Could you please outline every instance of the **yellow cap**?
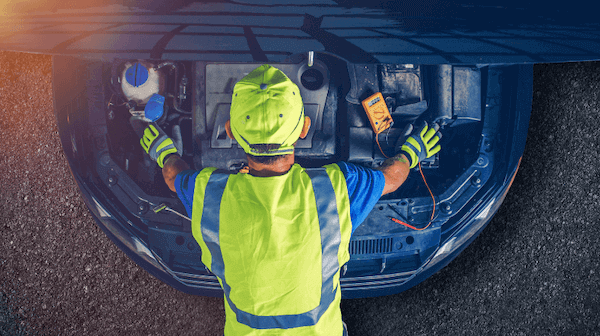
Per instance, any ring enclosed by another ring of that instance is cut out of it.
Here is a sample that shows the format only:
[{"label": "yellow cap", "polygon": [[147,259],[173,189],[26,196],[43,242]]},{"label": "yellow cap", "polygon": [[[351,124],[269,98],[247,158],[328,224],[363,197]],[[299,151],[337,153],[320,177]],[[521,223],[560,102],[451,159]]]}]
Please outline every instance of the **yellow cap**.
[{"label": "yellow cap", "polygon": [[[269,65],[265,64],[254,70],[239,81],[234,87],[230,112],[230,123],[232,132],[236,140],[248,154],[259,156],[268,156],[289,154],[293,153],[293,144],[299,139],[304,123],[304,108],[298,87],[282,71]],[[279,148],[263,153],[251,148],[250,145],[267,145],[265,144],[279,145]]]}]

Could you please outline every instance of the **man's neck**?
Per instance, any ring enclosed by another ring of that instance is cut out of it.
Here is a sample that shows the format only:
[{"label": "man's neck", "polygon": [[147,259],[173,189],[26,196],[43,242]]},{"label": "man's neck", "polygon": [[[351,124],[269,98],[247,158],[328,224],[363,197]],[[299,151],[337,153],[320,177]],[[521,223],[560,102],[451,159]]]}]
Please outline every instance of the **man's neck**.
[{"label": "man's neck", "polygon": [[287,156],[279,160],[272,164],[264,164],[256,162],[250,159],[248,160],[249,172],[251,175],[259,177],[267,177],[284,175],[290,170],[294,163],[294,155],[287,155]]}]

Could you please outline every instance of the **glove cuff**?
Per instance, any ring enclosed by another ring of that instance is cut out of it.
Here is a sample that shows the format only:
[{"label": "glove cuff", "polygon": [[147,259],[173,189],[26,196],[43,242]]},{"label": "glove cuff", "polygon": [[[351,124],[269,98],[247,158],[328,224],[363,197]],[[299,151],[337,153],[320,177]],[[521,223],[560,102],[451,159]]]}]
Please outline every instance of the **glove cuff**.
[{"label": "glove cuff", "polygon": [[177,153],[177,150],[173,142],[170,138],[164,135],[157,139],[153,142],[148,153],[153,160],[156,161],[160,168],[163,168],[164,164],[164,160],[169,154],[173,153]]},{"label": "glove cuff", "polygon": [[171,154],[177,154],[177,150],[173,144],[171,144],[159,153],[157,161],[157,163],[161,169],[164,167],[164,162],[165,158]]},{"label": "glove cuff", "polygon": [[412,169],[413,168],[417,165],[418,161],[418,157],[411,151],[413,150],[406,150],[404,146],[403,146],[402,150],[398,153],[401,154],[402,154],[408,159],[409,163],[409,167]]},{"label": "glove cuff", "polygon": [[164,168],[164,165],[170,160],[172,156],[176,156],[177,158],[181,158],[181,156],[176,152],[170,152],[170,151],[163,157],[162,161],[162,165],[161,168]]}]

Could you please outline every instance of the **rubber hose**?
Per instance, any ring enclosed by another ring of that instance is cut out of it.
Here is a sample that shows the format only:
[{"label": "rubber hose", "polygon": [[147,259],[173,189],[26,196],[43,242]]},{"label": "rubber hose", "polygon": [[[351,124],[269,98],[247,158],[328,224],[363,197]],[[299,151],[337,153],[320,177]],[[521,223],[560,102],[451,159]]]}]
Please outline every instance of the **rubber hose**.
[{"label": "rubber hose", "polygon": [[[175,71],[174,78],[175,85],[177,85],[179,70],[178,65],[172,62],[164,62],[155,67],[155,69],[158,70],[162,69],[163,67],[170,66],[172,70],[174,70]],[[173,106],[175,110],[181,113],[187,114],[191,114],[191,111],[186,111],[180,108],[179,103],[178,105],[177,99],[174,95],[169,93],[168,96],[172,98],[173,100]],[[185,77],[185,72],[184,75]]]},{"label": "rubber hose", "polygon": [[172,128],[172,132],[174,144],[177,150],[177,152],[181,157],[183,154],[183,145],[180,127],[179,125],[174,125]]},{"label": "rubber hose", "polygon": [[186,114],[190,114],[193,112],[189,111],[186,111],[181,109],[178,104],[177,99],[173,94],[169,94],[167,95],[173,99],[173,106],[175,110],[181,113]]}]

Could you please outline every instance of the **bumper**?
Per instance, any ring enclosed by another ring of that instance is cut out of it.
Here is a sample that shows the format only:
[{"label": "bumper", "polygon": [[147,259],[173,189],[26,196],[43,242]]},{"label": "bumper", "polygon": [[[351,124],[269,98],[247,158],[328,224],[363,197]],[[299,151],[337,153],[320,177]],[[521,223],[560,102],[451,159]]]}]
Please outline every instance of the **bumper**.
[{"label": "bumper", "polygon": [[462,220],[463,225],[451,238],[437,248],[433,254],[417,269],[413,271],[382,276],[347,278],[342,278],[341,282],[344,298],[374,297],[395,294],[406,290],[420,283],[444,267],[463,251],[485,228],[501,205],[518,170],[518,165],[511,174],[511,182],[491,192],[487,197],[475,210]]},{"label": "bumper", "polygon": [[[420,283],[444,267],[466,248],[485,228],[501,205],[518,170],[520,159],[516,166],[509,175],[509,182],[496,189],[489,192],[479,206],[461,221],[463,223],[453,236],[438,248],[432,256],[417,269],[410,272],[373,276],[346,278],[341,278],[342,293],[344,298],[374,297],[399,293],[408,289]],[[98,197],[99,191],[93,192],[81,178],[74,174],[74,178],[78,185],[86,204],[98,225],[111,240],[135,262],[158,279],[181,291],[189,294],[218,297],[222,296],[222,290],[216,277],[211,274],[200,275],[172,271],[155,252],[151,250],[145,241],[139,238],[124,225],[128,221],[117,215],[118,211],[114,210],[106,201]]]}]

